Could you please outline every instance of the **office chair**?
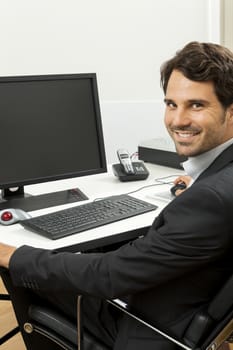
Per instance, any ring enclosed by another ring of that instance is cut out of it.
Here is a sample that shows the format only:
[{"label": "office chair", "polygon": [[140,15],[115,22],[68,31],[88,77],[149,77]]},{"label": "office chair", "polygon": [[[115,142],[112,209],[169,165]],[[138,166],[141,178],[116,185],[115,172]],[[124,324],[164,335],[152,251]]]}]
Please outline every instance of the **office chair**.
[{"label": "office chair", "polygon": [[[78,296],[77,301],[77,324],[75,324],[64,315],[52,308],[45,305],[40,305],[26,292],[21,288],[16,288],[12,285],[8,271],[1,268],[0,273],[5,285],[11,297],[19,324],[21,332],[28,350],[42,350],[40,349],[59,350],[63,349],[70,350],[111,350],[103,344],[96,338],[94,334],[90,334],[82,325],[82,296]],[[233,274],[206,307],[196,313],[184,333],[182,339],[177,339],[171,335],[151,324],[140,315],[138,315],[129,309],[127,305],[118,300],[106,300],[111,304],[129,316],[135,319],[176,344],[178,348],[189,350],[217,350],[225,341],[232,342],[231,334],[233,331]]]}]

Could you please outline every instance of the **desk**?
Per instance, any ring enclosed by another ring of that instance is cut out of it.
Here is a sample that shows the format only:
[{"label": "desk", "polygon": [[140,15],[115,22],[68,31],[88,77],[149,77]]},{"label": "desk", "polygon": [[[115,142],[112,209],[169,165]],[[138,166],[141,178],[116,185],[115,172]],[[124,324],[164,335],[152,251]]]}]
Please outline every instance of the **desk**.
[{"label": "desk", "polygon": [[[16,224],[9,226],[1,226],[0,241],[18,247],[25,244],[40,248],[64,250],[69,251],[76,251],[85,250],[108,244],[135,238],[140,234],[144,234],[155,218],[167,203],[167,202],[153,196],[155,194],[164,191],[169,191],[171,185],[162,185],[145,188],[131,195],[150,202],[158,206],[157,210],[96,228],[56,240],[52,240],[32,232],[26,230],[20,224]],[[89,198],[89,201],[102,197],[134,191],[142,187],[151,185],[156,183],[155,179],[166,176],[183,174],[182,170],[155,165],[147,163],[146,165],[150,173],[148,180],[128,182],[121,182],[114,176],[110,166],[107,173],[51,182],[40,184],[27,186],[26,191],[31,194],[38,195],[43,193],[79,187]],[[40,215],[84,203],[87,201],[84,201],[30,212],[32,216]]]}]

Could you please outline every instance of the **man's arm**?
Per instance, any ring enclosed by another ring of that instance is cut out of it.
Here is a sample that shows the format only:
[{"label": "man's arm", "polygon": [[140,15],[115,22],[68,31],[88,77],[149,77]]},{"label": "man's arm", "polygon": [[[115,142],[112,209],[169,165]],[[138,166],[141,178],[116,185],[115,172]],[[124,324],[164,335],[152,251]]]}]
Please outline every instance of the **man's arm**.
[{"label": "man's arm", "polygon": [[0,244],[0,266],[7,268],[9,268],[9,262],[12,256],[16,249],[16,247],[15,247],[1,243]]},{"label": "man's arm", "polygon": [[209,268],[212,264],[215,268],[215,262],[222,258],[232,241],[230,233],[233,226],[231,204],[233,196],[231,191],[226,191],[218,186],[217,190],[206,181],[193,186],[176,200],[171,202],[159,215],[155,220],[147,234],[143,237],[124,245],[116,250],[106,253],[75,254],[70,252],[61,252],[24,246],[16,248],[3,245],[0,249],[0,265],[9,267],[12,279],[15,285],[43,291],[70,290],[103,298],[114,298],[140,292],[146,289],[155,288],[159,285],[190,275],[190,273]]}]

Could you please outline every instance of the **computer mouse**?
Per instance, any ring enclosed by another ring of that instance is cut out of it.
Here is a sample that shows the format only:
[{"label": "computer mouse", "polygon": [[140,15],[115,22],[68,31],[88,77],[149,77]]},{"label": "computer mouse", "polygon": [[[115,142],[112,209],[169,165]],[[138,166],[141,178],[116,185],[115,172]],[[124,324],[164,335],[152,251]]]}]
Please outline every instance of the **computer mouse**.
[{"label": "computer mouse", "polygon": [[186,184],[183,182],[178,182],[180,183],[176,184],[170,188],[170,190],[173,196],[176,196],[176,194],[175,194],[178,189],[181,189],[182,190],[186,188]]},{"label": "computer mouse", "polygon": [[10,225],[19,222],[19,221],[31,218],[31,215],[24,211],[20,209],[16,208],[17,209],[11,208],[9,209],[4,209],[0,211],[0,224],[5,225]]}]

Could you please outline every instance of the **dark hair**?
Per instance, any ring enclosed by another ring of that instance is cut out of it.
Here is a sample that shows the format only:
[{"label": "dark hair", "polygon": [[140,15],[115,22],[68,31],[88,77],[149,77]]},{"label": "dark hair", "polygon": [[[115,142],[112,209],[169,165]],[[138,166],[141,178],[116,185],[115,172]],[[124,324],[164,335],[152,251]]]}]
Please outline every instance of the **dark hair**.
[{"label": "dark hair", "polygon": [[194,81],[212,81],[214,85],[216,95],[221,104],[226,108],[233,103],[233,54],[229,49],[217,44],[209,43],[189,42],[182,50],[178,51],[174,57],[166,62],[161,67],[161,83],[164,93],[166,93],[168,82],[171,74],[173,70],[178,70],[187,78]]}]

